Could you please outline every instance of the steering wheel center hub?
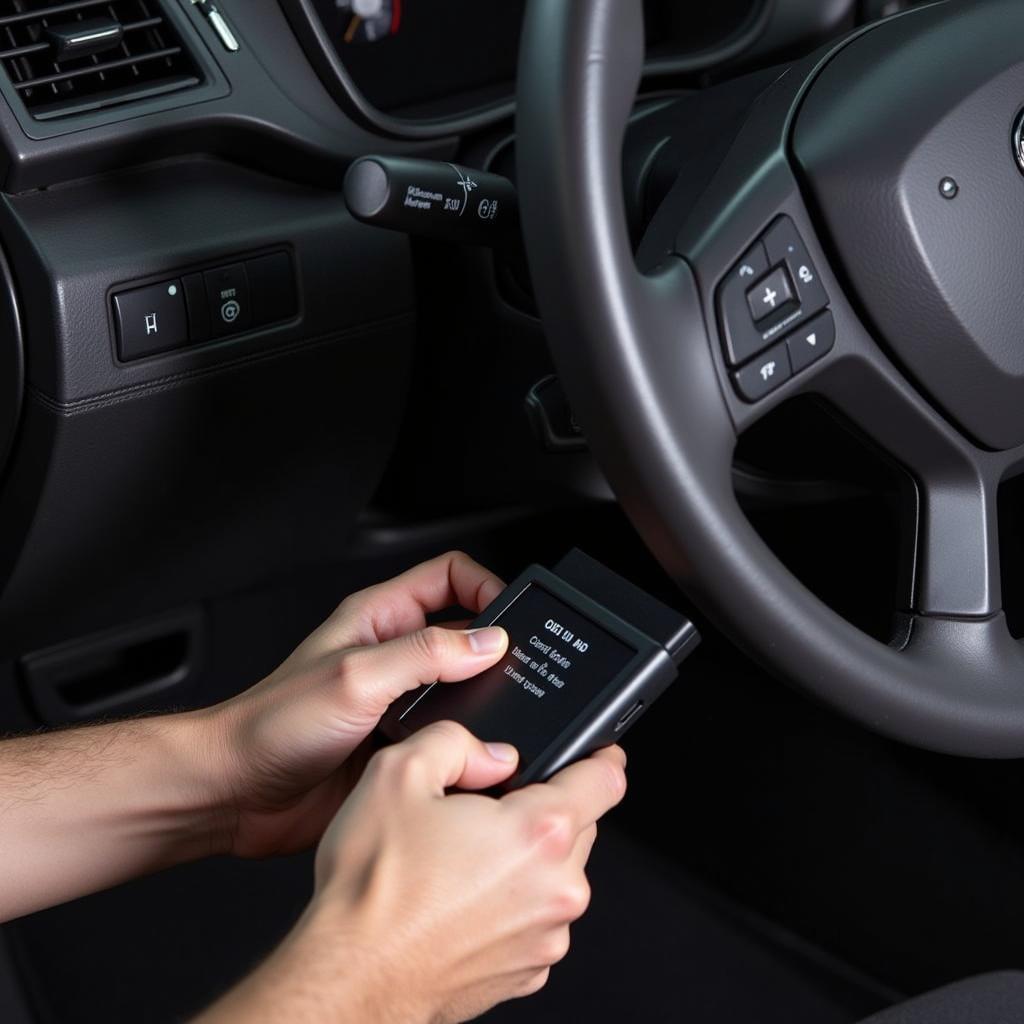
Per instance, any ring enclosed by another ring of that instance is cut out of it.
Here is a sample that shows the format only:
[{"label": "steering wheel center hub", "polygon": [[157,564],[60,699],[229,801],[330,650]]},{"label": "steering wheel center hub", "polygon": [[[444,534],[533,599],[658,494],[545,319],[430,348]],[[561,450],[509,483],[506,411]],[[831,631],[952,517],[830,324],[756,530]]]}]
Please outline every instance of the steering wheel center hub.
[{"label": "steering wheel center hub", "polygon": [[1020,149],[1024,86],[1024,5],[1012,0],[982,4],[942,4],[909,17],[894,18],[852,41],[830,62],[812,86],[796,123],[793,146],[843,273],[877,339],[945,414],[983,448],[1006,449],[1024,442],[1024,152]]}]

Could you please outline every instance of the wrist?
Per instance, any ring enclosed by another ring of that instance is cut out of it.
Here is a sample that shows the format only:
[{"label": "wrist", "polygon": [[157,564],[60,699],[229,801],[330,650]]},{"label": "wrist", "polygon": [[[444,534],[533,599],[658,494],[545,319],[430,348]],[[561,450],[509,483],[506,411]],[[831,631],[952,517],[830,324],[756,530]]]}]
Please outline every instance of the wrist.
[{"label": "wrist", "polygon": [[430,1024],[434,1017],[427,1007],[415,981],[414,965],[392,949],[386,934],[347,900],[329,889],[316,891],[281,952],[299,964],[321,964],[338,980],[339,1006],[345,1010],[338,1020],[372,1020],[377,1024]]},{"label": "wrist", "polygon": [[377,1024],[430,1024],[431,1015],[414,1008],[398,978],[391,978],[382,952],[352,918],[318,894],[278,948],[261,967],[197,1020],[194,1024],[268,1024],[287,1019],[317,1020],[329,1024],[358,1020],[373,1021]]},{"label": "wrist", "polygon": [[220,855],[230,852],[238,817],[238,772],[230,738],[230,730],[217,708],[173,715],[163,720],[168,726],[167,740],[171,751],[174,777],[179,781],[180,813],[183,831],[194,838],[196,857]]}]

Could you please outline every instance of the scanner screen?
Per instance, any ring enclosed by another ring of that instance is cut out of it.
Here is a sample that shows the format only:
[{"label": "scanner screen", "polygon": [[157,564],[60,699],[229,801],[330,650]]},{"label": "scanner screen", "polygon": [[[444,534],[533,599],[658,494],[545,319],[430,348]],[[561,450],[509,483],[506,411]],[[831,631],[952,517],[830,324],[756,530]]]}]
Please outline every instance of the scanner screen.
[{"label": "scanner screen", "polygon": [[537,584],[530,584],[494,622],[509,633],[509,648],[502,660],[485,672],[465,682],[434,684],[402,717],[403,723],[412,731],[437,720],[455,720],[485,741],[502,741],[514,744],[520,752],[520,769],[544,750],[605,686],[609,684],[632,660],[637,652]]}]

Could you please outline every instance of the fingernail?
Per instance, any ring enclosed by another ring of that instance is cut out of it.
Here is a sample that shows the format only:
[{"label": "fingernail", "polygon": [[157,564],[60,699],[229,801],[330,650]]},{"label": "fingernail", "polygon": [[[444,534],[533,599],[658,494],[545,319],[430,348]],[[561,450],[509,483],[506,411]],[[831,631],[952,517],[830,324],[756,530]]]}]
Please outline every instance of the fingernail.
[{"label": "fingernail", "polygon": [[516,748],[510,744],[502,743],[488,743],[484,745],[492,758],[498,761],[506,763],[512,763],[518,759],[518,754]]},{"label": "fingernail", "polygon": [[499,627],[485,627],[468,631],[469,644],[473,652],[481,655],[495,653],[505,647],[506,639],[504,630]]}]

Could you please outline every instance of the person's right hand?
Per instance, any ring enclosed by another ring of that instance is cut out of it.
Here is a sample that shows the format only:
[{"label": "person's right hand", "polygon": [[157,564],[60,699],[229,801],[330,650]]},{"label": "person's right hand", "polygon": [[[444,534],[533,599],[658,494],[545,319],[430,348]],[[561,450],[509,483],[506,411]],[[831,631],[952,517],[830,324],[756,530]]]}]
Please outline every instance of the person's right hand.
[{"label": "person's right hand", "polygon": [[497,747],[504,760],[455,723],[438,723],[377,754],[324,838],[317,857],[317,899],[356,932],[367,964],[405,1004],[401,1019],[450,1022],[468,1020],[499,1002],[536,991],[546,983],[549,969],[569,951],[569,925],[584,913],[590,896],[584,869],[596,836],[596,821],[623,798],[626,786],[624,753],[614,746],[563,770],[545,785],[532,785],[498,799],[465,792],[445,795],[450,786],[464,790],[491,787],[510,775],[515,761],[513,748]]},{"label": "person's right hand", "polygon": [[584,868],[596,837],[596,821],[621,800],[625,792],[625,756],[619,747],[608,748],[563,770],[548,782],[529,786],[497,799],[471,792],[493,786],[512,775],[516,760],[513,748],[482,743],[456,723],[437,723],[376,754],[326,833],[317,852],[315,895],[306,914],[273,959],[206,1016],[202,1021],[365,1020],[380,1024],[449,1024],[473,1018],[501,1001],[535,992],[545,984],[550,968],[569,950],[569,925],[586,911],[590,894]]}]

